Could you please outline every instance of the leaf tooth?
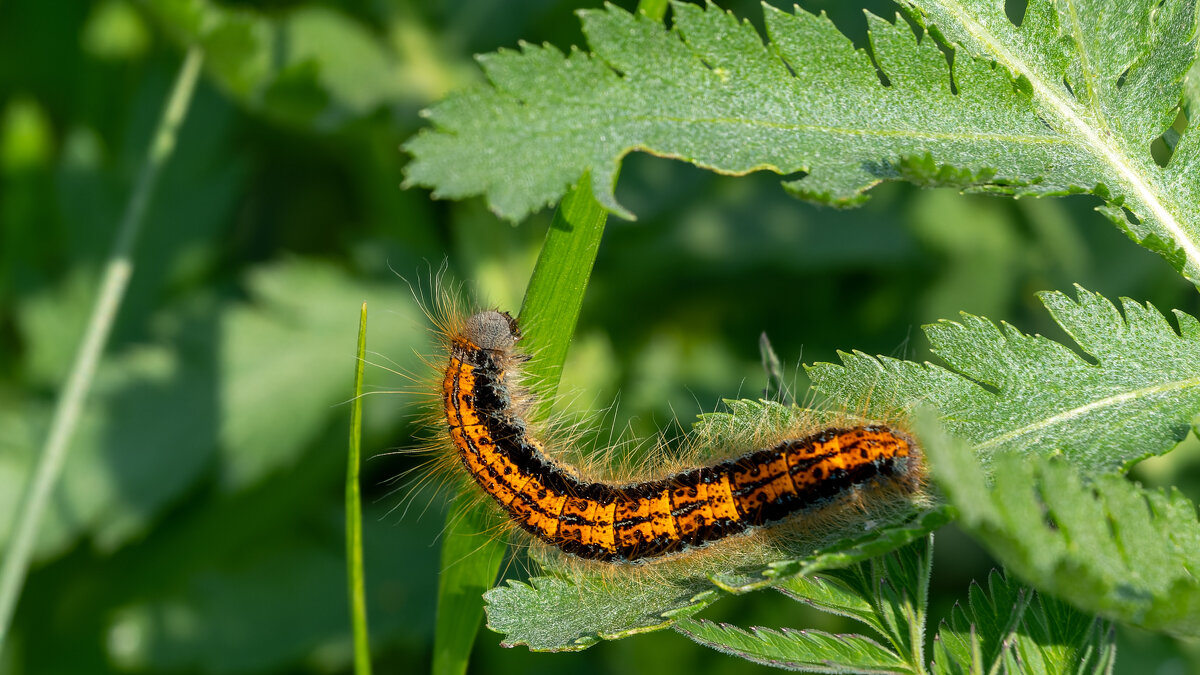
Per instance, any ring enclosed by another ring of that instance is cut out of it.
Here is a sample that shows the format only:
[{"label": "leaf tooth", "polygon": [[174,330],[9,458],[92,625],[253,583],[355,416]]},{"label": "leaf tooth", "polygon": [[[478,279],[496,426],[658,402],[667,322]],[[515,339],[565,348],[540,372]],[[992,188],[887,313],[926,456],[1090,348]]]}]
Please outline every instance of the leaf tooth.
[{"label": "leaf tooth", "polygon": [[895,90],[919,90],[927,94],[934,93],[948,99],[951,94],[949,65],[936,43],[923,28],[920,36],[914,34],[907,21],[898,13],[889,21],[870,12],[865,12],[868,25],[868,34],[874,59]]},{"label": "leaf tooth", "polygon": [[[801,91],[815,82],[838,91],[859,91],[879,88],[881,83],[869,56],[864,50],[855,48],[851,40],[838,30],[823,10],[818,16],[795,5],[791,14],[776,8],[764,5],[764,18],[771,49],[790,69],[795,76],[790,80],[795,91]],[[838,73],[837,78],[831,78],[828,73]]]},{"label": "leaf tooth", "polygon": [[677,32],[667,30],[664,25],[641,14],[633,14],[607,2],[604,10],[581,10],[582,29],[594,53],[611,67],[628,77],[634,76],[653,81],[668,81],[677,73],[663,72],[663,64],[670,64],[693,61],[695,67],[700,64],[683,42]]},{"label": "leaf tooth", "polygon": [[1191,315],[1174,308],[1172,312],[1179,327],[1179,334],[1181,338],[1189,340],[1196,340],[1200,339],[1200,321]]}]

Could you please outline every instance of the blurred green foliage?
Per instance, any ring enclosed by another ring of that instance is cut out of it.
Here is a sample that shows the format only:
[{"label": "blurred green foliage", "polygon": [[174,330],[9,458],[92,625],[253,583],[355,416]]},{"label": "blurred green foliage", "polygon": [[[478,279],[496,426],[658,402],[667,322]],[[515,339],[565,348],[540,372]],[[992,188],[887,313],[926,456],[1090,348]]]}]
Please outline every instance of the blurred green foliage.
[{"label": "blurred green foliage", "polygon": [[[396,391],[417,388],[430,336],[410,288],[424,288],[443,260],[482,302],[516,311],[551,214],[542,212],[513,229],[477,202],[435,203],[419,190],[401,191],[401,142],[421,126],[420,108],[480,76],[470,56],[525,40],[567,46],[581,42],[573,10],[593,3],[535,0],[520,7],[484,0],[398,0],[218,2],[199,0],[4,1],[0,1],[0,548],[87,316],[101,264],[182,49],[198,39],[208,50],[205,78],[148,214],[135,275],[44,527],[0,673],[119,672],[241,673],[349,671],[351,648],[344,587],[341,480],[359,304],[372,307],[364,445],[365,539],[372,640],[378,672],[421,672],[429,668],[443,503],[394,479],[416,463],[390,450],[413,446],[420,396]],[[754,396],[766,386],[756,345],[763,331],[802,387],[799,363],[834,359],[837,348],[925,358],[921,324],[966,310],[1062,339],[1033,294],[1078,283],[1109,297],[1126,296],[1197,314],[1197,294],[1162,259],[1128,241],[1092,210],[1095,199],[1010,200],[884,185],[862,209],[844,212],[812,207],[785,196],[774,175],[724,178],[664,160],[632,155],[623,170],[617,198],[641,219],[609,223],[561,386],[564,410],[589,414],[596,439],[673,433],[725,397]],[[754,667],[666,633],[606,644],[580,654],[544,655],[498,648],[496,634],[480,632],[472,672],[745,672]],[[934,626],[972,579],[984,579],[992,562],[953,529],[938,536],[931,608]],[[762,593],[722,603],[708,619],[838,629],[826,616],[796,616],[794,602]],[[1122,633],[1119,668],[1200,668],[1197,648],[1132,631]],[[1195,443],[1149,464],[1142,477],[1199,492]],[[861,44],[866,29],[857,7],[811,1]],[[762,15],[753,2],[729,6],[757,23]]]}]

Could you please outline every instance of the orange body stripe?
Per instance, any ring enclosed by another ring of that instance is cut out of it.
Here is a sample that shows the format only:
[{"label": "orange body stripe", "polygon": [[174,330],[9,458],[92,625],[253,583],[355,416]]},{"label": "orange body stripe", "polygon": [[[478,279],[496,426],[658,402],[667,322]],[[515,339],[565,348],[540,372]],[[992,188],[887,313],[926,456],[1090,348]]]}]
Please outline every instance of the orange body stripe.
[{"label": "orange body stripe", "polygon": [[649,498],[649,513],[652,518],[651,525],[651,531],[655,537],[661,537],[668,540],[677,540],[679,536],[672,513],[669,491],[665,489]]},{"label": "orange body stripe", "polygon": [[616,553],[614,519],[616,504],[614,502],[598,506],[595,512],[596,517],[592,535],[593,543],[608,553]]},{"label": "orange body stripe", "polygon": [[714,522],[711,507],[708,502],[707,486],[701,484],[694,487],[687,488],[681,487],[673,489],[671,493],[671,500],[674,510],[684,511],[684,513],[675,517],[675,525],[680,537],[687,539],[703,528],[711,526]]},{"label": "orange body stripe", "polygon": [[722,476],[720,482],[707,485],[709,507],[710,506],[714,519],[724,519],[737,522],[741,517],[735,506],[729,481],[728,476]]}]

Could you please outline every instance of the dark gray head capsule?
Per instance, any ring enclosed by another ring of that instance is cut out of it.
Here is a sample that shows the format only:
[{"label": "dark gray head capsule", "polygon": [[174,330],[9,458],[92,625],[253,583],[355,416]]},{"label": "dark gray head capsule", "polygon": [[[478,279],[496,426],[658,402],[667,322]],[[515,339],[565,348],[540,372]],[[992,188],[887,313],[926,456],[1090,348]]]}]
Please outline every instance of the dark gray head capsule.
[{"label": "dark gray head capsule", "polygon": [[515,319],[505,312],[490,310],[477,313],[468,318],[464,330],[464,336],[479,347],[488,350],[510,350],[520,337],[520,332]]}]

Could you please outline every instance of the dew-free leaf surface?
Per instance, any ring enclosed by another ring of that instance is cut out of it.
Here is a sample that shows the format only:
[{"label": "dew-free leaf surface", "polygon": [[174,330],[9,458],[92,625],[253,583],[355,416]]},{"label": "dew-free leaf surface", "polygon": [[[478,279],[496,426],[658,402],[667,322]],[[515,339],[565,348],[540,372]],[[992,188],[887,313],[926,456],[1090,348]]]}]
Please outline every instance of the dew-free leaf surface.
[{"label": "dew-free leaf surface", "polygon": [[[1177,490],[1146,490],[1118,475],[1101,475],[1089,484],[1072,465],[1057,458],[1005,456],[992,464],[990,485],[981,464],[965,444],[923,423],[922,436],[932,472],[941,491],[958,510],[962,527],[978,538],[1012,575],[1085,611],[1142,627],[1190,637],[1200,636],[1200,585],[1197,581],[1196,562],[1200,553],[1200,528],[1195,505]],[[1046,630],[1062,630],[1063,621],[1049,621]]]},{"label": "dew-free leaf surface", "polygon": [[808,369],[815,388],[831,399],[868,417],[886,418],[897,409],[929,406],[937,409],[946,428],[970,443],[986,462],[998,454],[1060,454],[1086,473],[1117,470],[1147,456],[1168,451],[1187,435],[1191,418],[1200,411],[1200,322],[1190,315],[1175,310],[1178,332],[1156,308],[1126,299],[1121,300],[1121,311],[1104,297],[1078,287],[1076,300],[1056,291],[1039,294],[1050,315],[1077,344],[1063,344],[1038,335],[1026,335],[1007,323],[998,326],[986,318],[963,314],[958,322],[943,321],[924,327],[934,351],[949,367],[843,352],[841,365],[818,363]]},{"label": "dew-free leaf surface", "polygon": [[972,581],[966,602],[957,602],[949,618],[943,622],[933,642],[933,673],[940,675],[998,672],[1053,673],[1110,673],[1116,653],[1114,635],[1111,624],[1073,608],[1060,600],[1039,593],[994,570],[987,580],[987,588]]},{"label": "dew-free leaf surface", "polygon": [[790,191],[815,202],[845,206],[862,202],[866,189],[886,179],[1019,195],[1056,195],[1089,191],[1105,200],[1101,211],[1139,243],[1165,256],[1193,282],[1200,280],[1200,134],[1193,125],[1182,134],[1166,167],[1157,165],[1149,147],[1175,120],[1186,74],[1196,57],[1196,4],[1191,0],[1061,3],[1032,0],[1018,27],[1009,20],[1001,3],[978,0],[906,0],[902,3],[917,31],[903,18],[867,17],[871,53],[858,49],[824,16],[765,8],[766,41],[752,26],[717,8],[673,3],[673,28],[611,7],[580,12],[590,52],[526,44],[479,57],[489,83],[447,98],[428,112],[432,125],[409,141],[408,184],[431,187],[439,198],[484,195],[495,212],[514,221],[558,199],[586,173],[598,201],[616,214],[632,216],[613,196],[621,158],[634,150],[674,158],[729,175],[768,169],[783,175],[806,174],[784,183]]}]

